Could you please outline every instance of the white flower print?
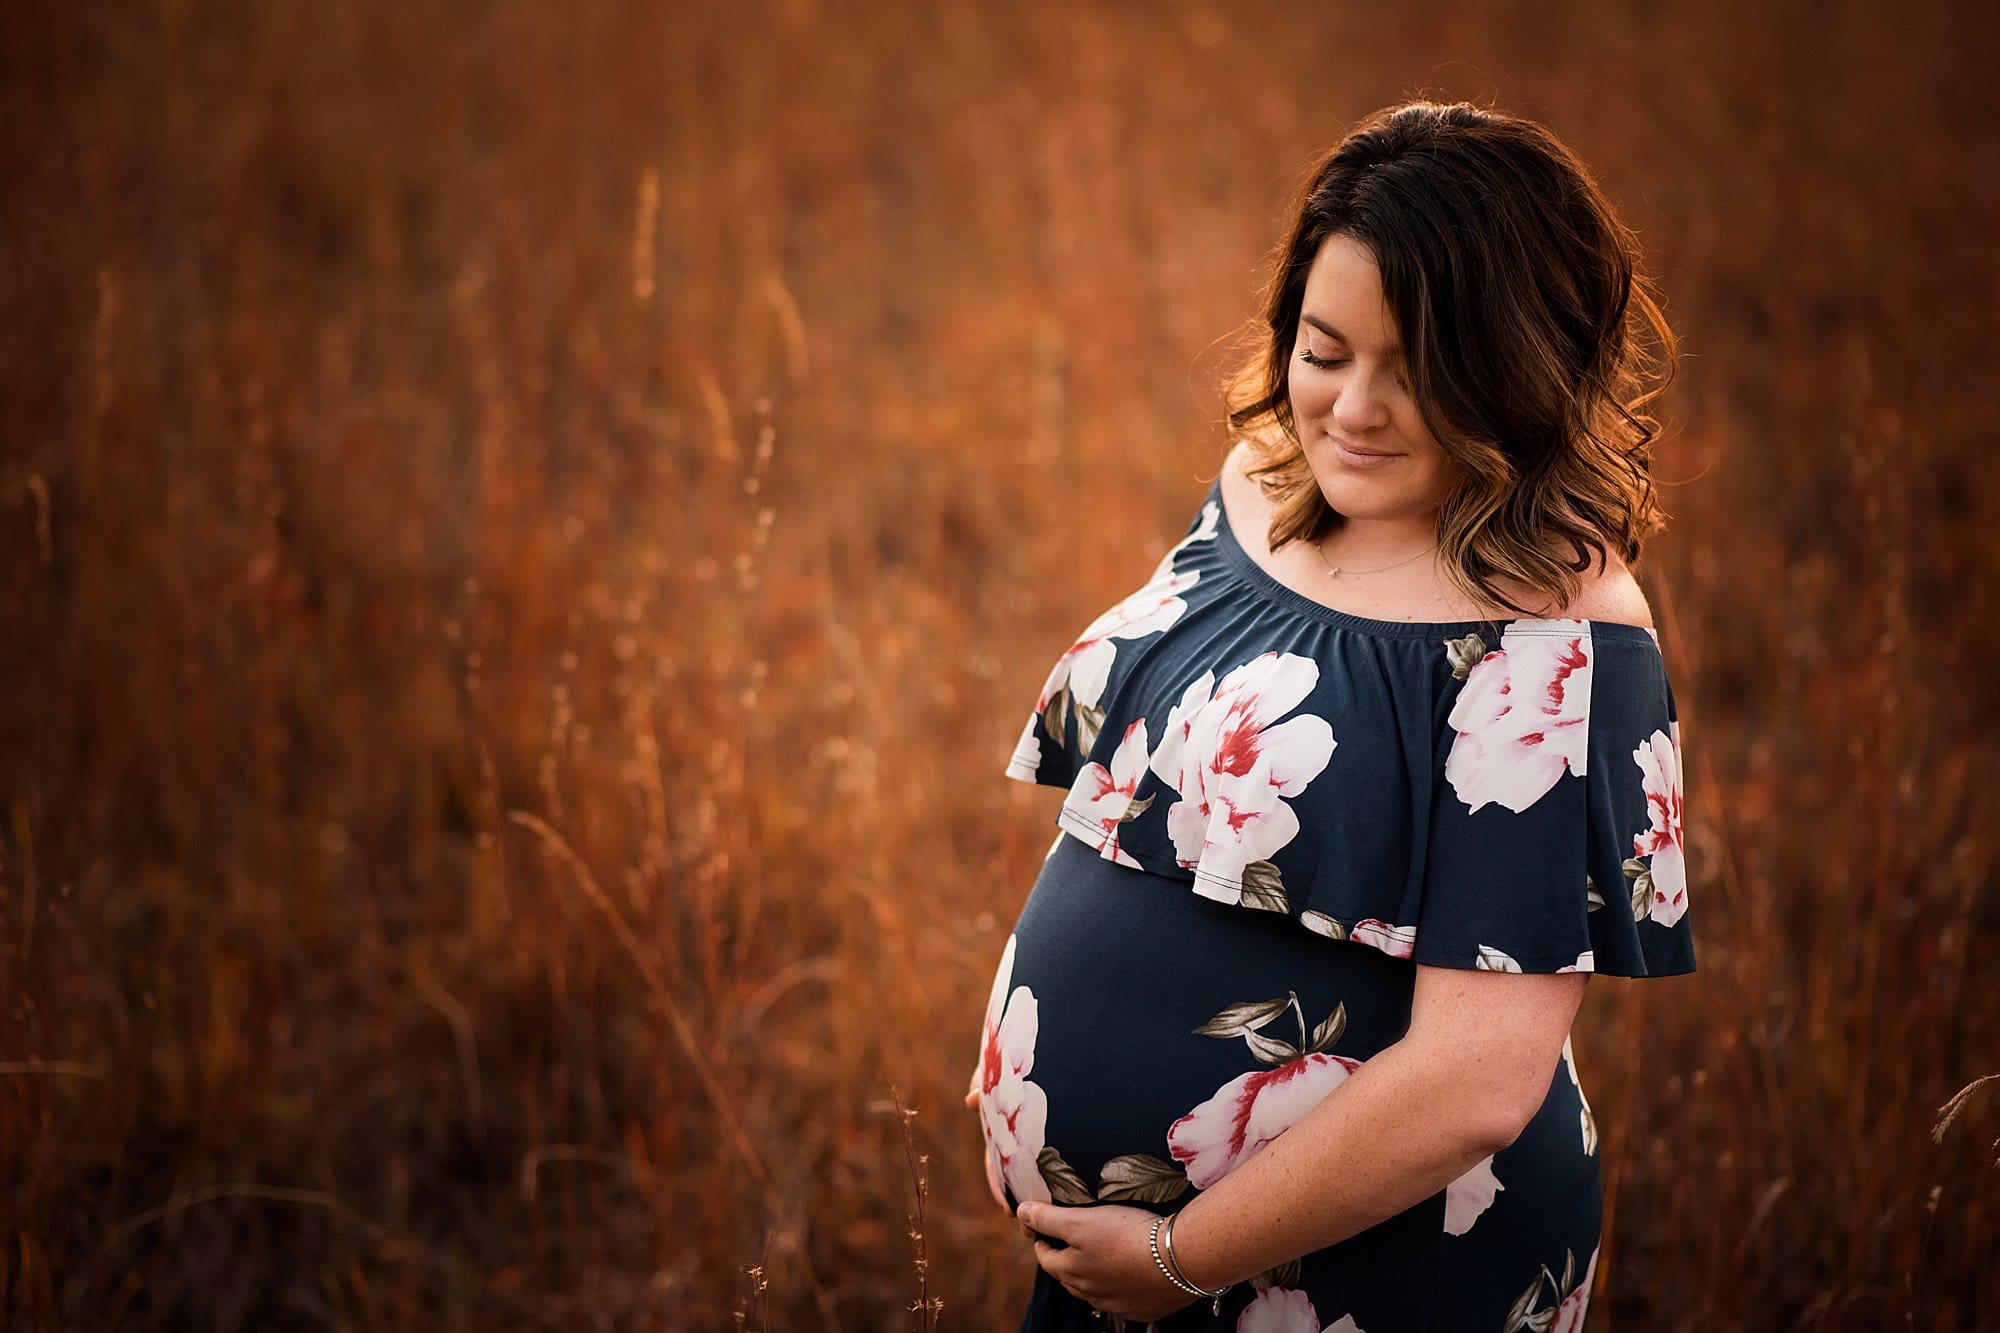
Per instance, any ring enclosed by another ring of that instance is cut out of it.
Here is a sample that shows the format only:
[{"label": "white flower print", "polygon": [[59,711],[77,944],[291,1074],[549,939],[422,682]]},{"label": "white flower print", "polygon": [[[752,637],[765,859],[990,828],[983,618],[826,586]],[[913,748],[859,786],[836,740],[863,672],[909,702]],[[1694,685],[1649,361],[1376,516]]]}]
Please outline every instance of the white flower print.
[{"label": "white flower print", "polygon": [[1039,716],[1066,683],[1074,700],[1082,706],[1096,706],[1101,699],[1117,650],[1111,640],[1140,638],[1170,627],[1188,608],[1180,595],[1199,580],[1199,570],[1175,573],[1170,567],[1093,621],[1055,663],[1042,688],[1035,710]]},{"label": "white flower print", "polygon": [[1327,1052],[1312,1052],[1273,1067],[1252,1070],[1227,1082],[1211,1097],[1175,1121],[1166,1135],[1171,1156],[1185,1166],[1190,1184],[1204,1190],[1249,1159],[1302,1118],[1361,1065],[1361,1061]]},{"label": "white flower print", "polygon": [[1234,668],[1214,686],[1212,670],[1191,683],[1170,711],[1150,767],[1180,795],[1166,816],[1180,866],[1199,867],[1194,892],[1230,904],[1241,903],[1243,870],[1251,862],[1267,859],[1296,836],[1300,822],[1283,798],[1297,796],[1326,767],[1336,743],[1326,719],[1306,713],[1278,722],[1307,697],[1317,683],[1320,668],[1312,658],[1273,650]]},{"label": "white flower print", "polygon": [[1575,963],[1563,966],[1554,970],[1558,973],[1594,972],[1594,950],[1586,949],[1579,954]]},{"label": "white flower print", "polygon": [[1474,965],[1476,970],[1487,970],[1518,973],[1524,971],[1518,962],[1506,952],[1495,947],[1482,944],[1477,947],[1477,954]]},{"label": "white flower print", "polygon": [[1373,918],[1358,921],[1349,932],[1349,939],[1370,945],[1394,957],[1406,959],[1412,957],[1417,936],[1417,926],[1392,925]]},{"label": "white flower print", "polygon": [[1297,918],[1301,925],[1315,933],[1331,939],[1338,940],[1346,938],[1343,928],[1337,918],[1314,909],[1305,909],[1300,912]]},{"label": "white flower print", "polygon": [[1345,1315],[1322,1330],[1317,1312],[1306,1292],[1298,1289],[1273,1285],[1264,1287],[1239,1315],[1235,1333],[1364,1333],[1352,1315]]},{"label": "white flower print", "polygon": [[1562,1054],[1565,1066],[1577,1091],[1580,1105],[1579,1117],[1583,1150],[1586,1155],[1594,1154],[1597,1150],[1598,1138],[1593,1115],[1587,1099],[1583,1092],[1575,1065],[1569,1037],[1566,1036]]},{"label": "white flower print", "polygon": [[1548,1333],[1581,1333],[1597,1264],[1600,1246],[1593,1249],[1584,1273],[1573,1290],[1560,1301],[1555,1311],[1555,1316]]},{"label": "white flower print", "polygon": [[1077,832],[1104,856],[1118,864],[1138,868],[1142,864],[1119,846],[1119,830],[1130,815],[1136,785],[1148,770],[1146,719],[1138,718],[1128,726],[1109,767],[1092,761],[1080,772],[1065,797],[1061,813],[1067,827]]},{"label": "white flower print", "polygon": [[1634,856],[1650,856],[1649,871],[1651,891],[1647,916],[1662,925],[1672,927],[1682,918],[1687,906],[1686,874],[1683,847],[1683,795],[1680,759],[1677,743],[1658,728],[1633,751],[1633,758],[1641,769],[1651,828],[1634,838]]},{"label": "white flower print", "polygon": [[1493,1203],[1498,1191],[1505,1188],[1495,1175],[1493,1169],[1494,1155],[1490,1154],[1447,1186],[1444,1231],[1453,1236],[1464,1235]]},{"label": "white flower print", "polygon": [[1236,1333],[1321,1333],[1316,1312],[1306,1292],[1298,1289],[1268,1285],[1247,1305],[1238,1318]]},{"label": "white flower print", "polygon": [[[1175,573],[1172,561],[1191,543],[1217,535],[1219,513],[1217,503],[1208,501],[1195,528],[1166,552],[1145,584],[1091,623],[1051,668],[1006,767],[1006,776],[1025,782],[1036,782],[1042,759],[1044,730],[1050,739],[1061,739],[1064,711],[1078,709],[1079,748],[1086,751],[1092,746],[1101,716],[1093,716],[1107,686],[1116,655],[1115,639],[1136,639],[1166,629],[1183,615],[1188,607],[1181,594],[1200,580],[1199,570]],[[1068,694],[1051,717],[1051,706],[1067,688]]]},{"label": "white flower print", "polygon": [[1018,937],[1010,933],[993,982],[983,1027],[979,1111],[989,1160],[1018,1201],[1049,1201],[1052,1197],[1040,1173],[1038,1158],[1045,1141],[1047,1109],[1045,1090],[1027,1078],[1032,1069],[1038,1026],[1038,1004],[1030,988],[1024,984],[1008,992]]},{"label": "white flower print", "polygon": [[1018,780],[1031,782],[1035,781],[1041,762],[1041,747],[1038,733],[1041,725],[1040,714],[1030,715],[1005,769],[1005,776]]},{"label": "white flower print", "polygon": [[1169,574],[1175,559],[1191,543],[1216,537],[1218,531],[1219,507],[1216,501],[1208,501],[1204,505],[1196,526],[1161,557],[1149,581],[1159,581]]},{"label": "white flower print", "polygon": [[1566,773],[1586,774],[1592,640],[1587,620],[1549,620],[1531,622],[1537,626],[1572,627],[1566,634],[1513,622],[1503,631],[1501,645],[1472,666],[1447,721],[1456,731],[1444,770],[1460,799],[1474,812],[1493,801],[1520,813],[1530,808]]}]

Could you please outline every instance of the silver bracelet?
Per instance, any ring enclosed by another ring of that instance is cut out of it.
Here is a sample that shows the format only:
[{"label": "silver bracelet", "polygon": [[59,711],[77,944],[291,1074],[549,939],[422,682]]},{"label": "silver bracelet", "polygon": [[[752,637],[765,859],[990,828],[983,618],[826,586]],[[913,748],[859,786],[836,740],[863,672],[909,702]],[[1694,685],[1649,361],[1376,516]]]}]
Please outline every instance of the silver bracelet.
[{"label": "silver bracelet", "polygon": [[[1211,1313],[1219,1316],[1221,1308],[1221,1297],[1236,1284],[1229,1283],[1213,1291],[1207,1291],[1188,1281],[1180,1272],[1173,1250],[1172,1236],[1173,1222],[1179,1217],[1176,1213],[1169,1216],[1155,1219],[1149,1234],[1149,1245],[1156,1263],[1164,1275],[1180,1289],[1195,1295],[1212,1298]],[[1162,1257],[1159,1238],[1163,1225],[1165,1229],[1166,1257]]]},{"label": "silver bracelet", "polygon": [[1158,1242],[1158,1234],[1167,1221],[1166,1217],[1158,1217],[1154,1222],[1149,1233],[1149,1245],[1157,1266],[1167,1279],[1181,1289],[1197,1295],[1209,1295],[1188,1283],[1169,1267],[1161,1254]]}]

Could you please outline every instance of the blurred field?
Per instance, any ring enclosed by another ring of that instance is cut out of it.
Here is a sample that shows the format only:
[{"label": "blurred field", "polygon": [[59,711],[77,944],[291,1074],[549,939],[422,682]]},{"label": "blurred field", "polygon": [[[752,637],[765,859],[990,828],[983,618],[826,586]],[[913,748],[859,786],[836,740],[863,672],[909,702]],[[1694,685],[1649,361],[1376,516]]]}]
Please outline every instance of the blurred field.
[{"label": "blurred field", "polygon": [[[1976,1091],[1935,1144],[1937,1108],[2000,1063],[1994,828],[2000,823],[1995,365],[2000,179],[1991,10],[1833,4],[1355,7],[1092,0],[1052,7],[390,3],[332,6],[29,2],[7,16],[0,514],[0,1306],[7,1328],[904,1329],[927,1291],[944,1330],[1010,1329],[1034,1260],[987,1196],[964,1089],[993,963],[1048,840],[1057,796],[999,776],[1047,663],[1176,536],[1221,455],[1217,383],[1297,172],[1359,115],[1408,94],[1480,98],[1547,120],[1595,167],[1645,239],[1687,351],[1659,458],[1674,524],[1643,561],[1684,719],[1699,973],[1684,983],[1592,985],[1575,1045],[1604,1139],[1609,1217],[1594,1329],[1969,1329],[2000,1318],[2000,1081]],[[921,1284],[908,1224],[918,1201],[897,1098],[926,1179]]]}]

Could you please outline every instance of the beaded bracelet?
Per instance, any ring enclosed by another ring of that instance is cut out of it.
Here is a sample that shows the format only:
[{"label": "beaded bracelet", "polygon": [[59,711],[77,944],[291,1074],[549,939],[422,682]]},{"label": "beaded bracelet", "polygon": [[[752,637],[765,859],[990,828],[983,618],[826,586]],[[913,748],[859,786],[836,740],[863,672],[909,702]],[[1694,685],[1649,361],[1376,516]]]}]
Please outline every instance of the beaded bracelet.
[{"label": "beaded bracelet", "polygon": [[[1156,1218],[1149,1233],[1149,1245],[1156,1263],[1164,1275],[1179,1288],[1194,1295],[1212,1298],[1211,1314],[1219,1315],[1221,1310],[1221,1297],[1236,1284],[1226,1284],[1212,1292],[1202,1289],[1185,1279],[1179,1271],[1178,1264],[1173,1252],[1172,1237],[1173,1222],[1178,1217],[1178,1213],[1166,1217]],[[1165,1226],[1166,1258],[1162,1257],[1159,1240],[1160,1231]]]}]

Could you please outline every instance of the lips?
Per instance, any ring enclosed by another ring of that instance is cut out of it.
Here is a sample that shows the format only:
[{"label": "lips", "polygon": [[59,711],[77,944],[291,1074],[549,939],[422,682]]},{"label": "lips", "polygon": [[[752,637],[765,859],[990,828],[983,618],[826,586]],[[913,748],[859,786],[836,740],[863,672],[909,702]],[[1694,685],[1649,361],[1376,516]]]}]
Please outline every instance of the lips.
[{"label": "lips", "polygon": [[1355,448],[1339,437],[1328,433],[1334,457],[1340,465],[1351,471],[1356,471],[1384,467],[1402,455],[1396,452],[1364,450]]},{"label": "lips", "polygon": [[1336,436],[1329,435],[1329,438],[1347,452],[1358,455],[1373,457],[1384,457],[1395,456],[1393,451],[1379,451],[1362,448]]}]

